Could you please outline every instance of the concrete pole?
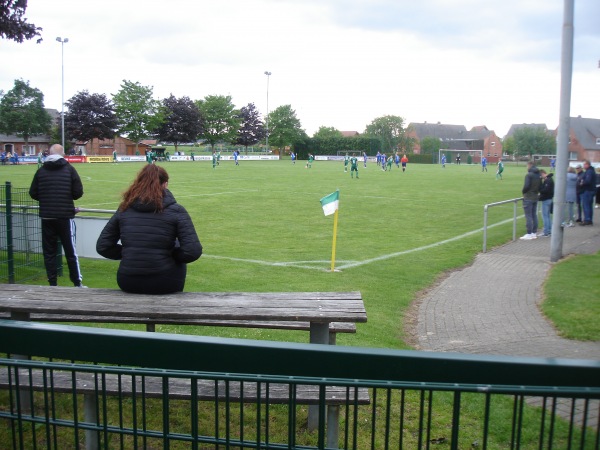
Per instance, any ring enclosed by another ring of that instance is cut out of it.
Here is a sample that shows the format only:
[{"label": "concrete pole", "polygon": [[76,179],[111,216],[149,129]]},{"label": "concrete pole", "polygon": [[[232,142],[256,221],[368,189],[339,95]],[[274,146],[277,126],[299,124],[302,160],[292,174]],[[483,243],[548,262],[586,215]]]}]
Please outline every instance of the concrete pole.
[{"label": "concrete pole", "polygon": [[561,70],[561,81],[559,123],[557,138],[556,178],[555,187],[551,242],[551,262],[556,262],[562,258],[563,236],[563,229],[561,225],[564,219],[566,192],[566,175],[568,167],[568,150],[570,123],[570,109],[572,78],[574,27],[574,0],[564,0],[564,11],[562,35]]}]

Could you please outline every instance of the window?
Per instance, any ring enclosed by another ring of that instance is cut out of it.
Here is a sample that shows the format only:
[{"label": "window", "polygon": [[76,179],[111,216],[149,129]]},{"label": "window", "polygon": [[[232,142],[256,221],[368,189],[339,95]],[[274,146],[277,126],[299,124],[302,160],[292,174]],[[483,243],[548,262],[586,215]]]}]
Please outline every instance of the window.
[{"label": "window", "polygon": [[27,155],[34,155],[35,153],[35,147],[32,145],[23,145],[22,148],[23,153]]},{"label": "window", "polygon": [[491,144],[492,147],[496,146],[495,145],[495,141],[492,141]]},{"label": "window", "polygon": [[596,138],[596,145],[600,145],[600,138]]},{"label": "window", "polygon": [[578,156],[577,152],[569,152],[569,160],[572,161],[576,161],[578,160]]}]

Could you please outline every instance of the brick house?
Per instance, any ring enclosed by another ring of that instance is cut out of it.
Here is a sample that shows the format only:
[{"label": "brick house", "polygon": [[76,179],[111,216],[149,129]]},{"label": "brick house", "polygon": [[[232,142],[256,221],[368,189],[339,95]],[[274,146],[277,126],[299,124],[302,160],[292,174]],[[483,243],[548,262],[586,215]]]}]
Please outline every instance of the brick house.
[{"label": "brick house", "polygon": [[[112,155],[114,149],[120,155],[136,155],[136,143],[130,139],[118,136],[114,138],[112,139],[102,139],[104,140],[95,139],[85,142],[77,142],[74,147],[77,154],[81,151],[84,155]],[[151,149],[150,145],[143,143],[138,143],[138,150],[140,155],[144,155],[146,150]]]},{"label": "brick house", "polygon": [[[8,135],[0,134],[0,151],[15,153],[16,151],[19,156],[26,155],[37,155],[40,151],[43,152],[48,150],[51,144],[52,138],[50,134],[45,134],[34,136],[30,136],[26,145],[24,139],[15,135]],[[45,108],[46,112],[50,115],[53,124],[57,125],[60,115],[57,109]]]},{"label": "brick house", "polygon": [[12,135],[6,135],[0,134],[0,151],[9,152],[14,154],[16,152],[19,156],[26,155],[36,155],[40,152],[43,152],[48,150],[51,144],[51,139],[50,135],[31,136],[26,146],[25,141],[23,138]]},{"label": "brick house", "polygon": [[441,148],[464,151],[466,156],[470,154],[474,163],[480,163],[480,153],[473,150],[481,150],[490,163],[496,163],[502,156],[502,142],[493,130],[489,130],[486,126],[477,126],[468,131],[464,125],[452,125],[437,123],[409,123],[407,130],[407,136],[414,139],[414,145],[413,150],[415,154],[421,154],[421,140],[427,137],[432,137],[440,140]]},{"label": "brick house", "polygon": [[594,163],[600,162],[600,119],[583,118],[580,116],[570,118],[569,143],[568,147],[569,155],[569,160],[576,161],[580,161],[587,159]]}]

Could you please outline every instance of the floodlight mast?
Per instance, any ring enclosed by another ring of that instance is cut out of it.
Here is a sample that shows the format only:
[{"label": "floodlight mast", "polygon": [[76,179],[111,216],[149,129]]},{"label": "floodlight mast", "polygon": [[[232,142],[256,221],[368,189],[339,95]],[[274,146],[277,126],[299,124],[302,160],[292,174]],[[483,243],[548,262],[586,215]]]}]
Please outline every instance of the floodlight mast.
[{"label": "floodlight mast", "polygon": [[56,40],[61,43],[61,83],[62,87],[61,92],[61,121],[62,143],[63,151],[65,151],[65,141],[64,118],[64,44],[69,42],[68,38],[57,37]]},{"label": "floodlight mast", "polygon": [[267,77],[267,88],[266,95],[267,105],[266,126],[266,149],[268,155],[269,149],[269,83],[270,75],[273,74],[269,71],[265,71],[264,73]]}]

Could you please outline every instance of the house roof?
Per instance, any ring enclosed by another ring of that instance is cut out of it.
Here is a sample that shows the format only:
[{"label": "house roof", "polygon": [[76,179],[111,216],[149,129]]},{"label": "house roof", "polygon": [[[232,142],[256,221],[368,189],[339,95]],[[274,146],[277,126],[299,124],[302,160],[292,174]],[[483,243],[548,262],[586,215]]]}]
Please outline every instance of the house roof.
[{"label": "house roof", "polygon": [[[8,135],[0,134],[0,142],[7,144],[22,143],[26,142],[24,138],[13,135]],[[51,139],[51,135],[38,135],[36,136],[30,136],[28,140],[29,143],[49,143]]]},{"label": "house roof", "polygon": [[351,137],[356,136],[360,134],[358,131],[340,131],[343,137]]},{"label": "house roof", "polygon": [[533,123],[529,124],[524,123],[522,124],[515,124],[511,125],[510,129],[504,137],[505,138],[513,136],[516,131],[520,129],[531,128],[540,128],[544,130],[544,131],[548,131],[546,124],[537,124]]},{"label": "house roof", "polygon": [[597,142],[597,139],[600,138],[600,119],[583,118],[579,116],[570,118],[570,128],[575,135],[575,136],[584,149],[589,150],[600,150],[600,146]]},{"label": "house roof", "polygon": [[413,130],[419,140],[425,137],[432,137],[444,140],[465,139],[467,135],[467,131],[465,125],[448,125],[439,123],[429,123],[426,122],[422,123],[409,123],[408,128]]}]

